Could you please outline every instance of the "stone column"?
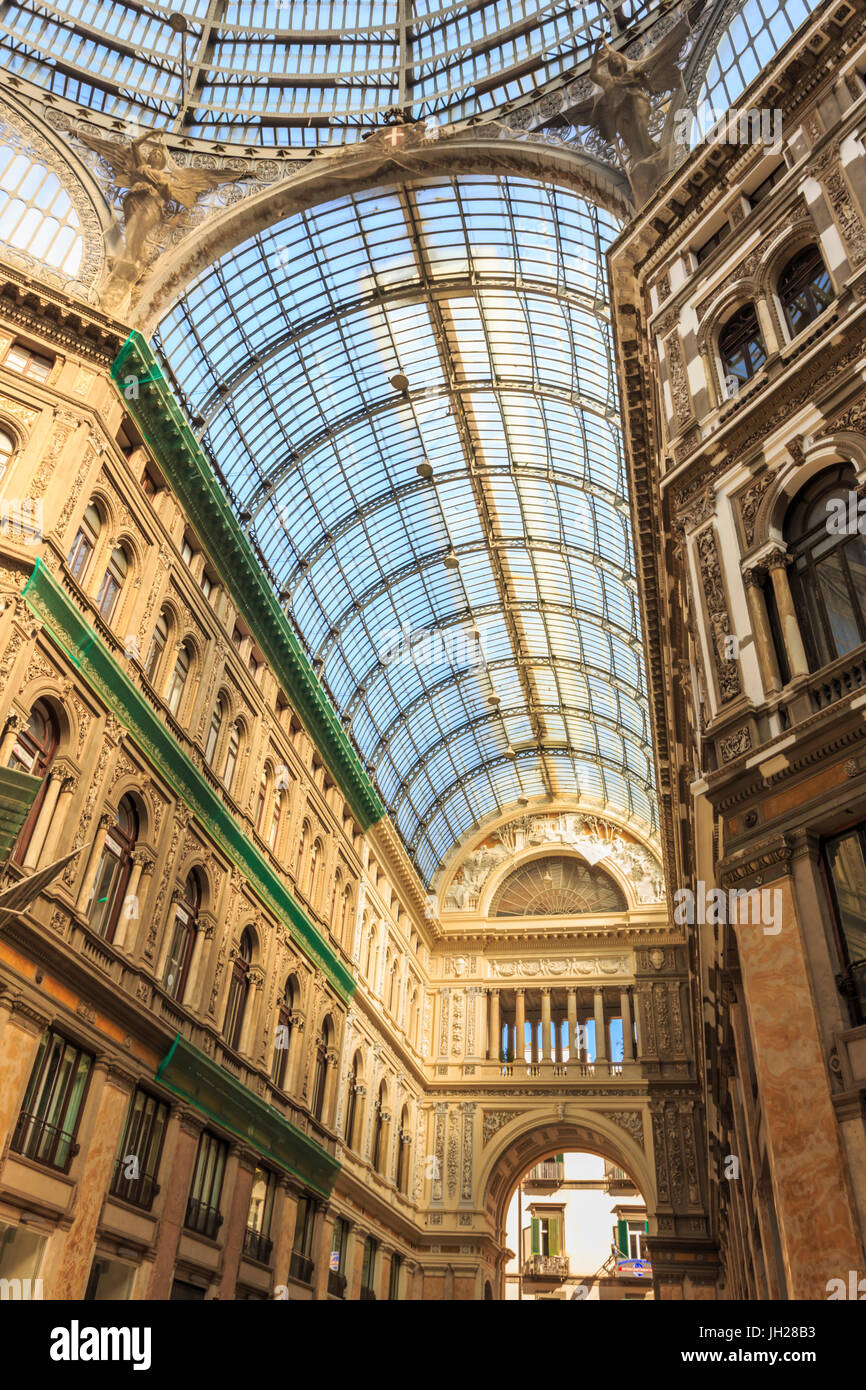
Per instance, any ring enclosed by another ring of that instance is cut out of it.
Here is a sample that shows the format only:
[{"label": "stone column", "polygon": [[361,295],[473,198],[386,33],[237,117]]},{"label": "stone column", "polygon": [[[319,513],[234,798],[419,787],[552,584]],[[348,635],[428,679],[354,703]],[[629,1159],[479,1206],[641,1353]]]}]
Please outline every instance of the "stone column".
[{"label": "stone column", "polygon": [[597,986],[594,990],[594,1014],[596,1041],[596,1062],[607,1061],[609,1055],[607,1034],[604,1013],[603,989]]},{"label": "stone column", "polygon": [[549,987],[541,987],[541,1012],[542,1030],[541,1061],[548,1062],[552,1061],[551,1052],[551,991]]},{"label": "stone column", "polygon": [[278,1184],[273,1224],[273,1270],[274,1288],[284,1288],[288,1285],[291,1256],[294,1243],[300,1189],[285,1178],[281,1177]]},{"label": "stone column", "polygon": [[26,1088],[33,1066],[40,1040],[48,1022],[47,1018],[14,996],[8,987],[0,986],[0,1037],[0,1152],[6,1153],[8,1141],[17,1124]]},{"label": "stone column", "polygon": [[312,1282],[314,1300],[326,1300],[328,1295],[328,1279],[330,1255],[333,1243],[334,1215],[327,1207],[321,1207],[317,1212],[312,1254],[314,1265]]},{"label": "stone column", "polygon": [[27,849],[23,863],[24,867],[32,869],[37,866],[43,846],[46,840],[59,798],[64,778],[64,774],[52,768],[48,774],[48,784]]},{"label": "stone column", "polygon": [[133,1077],[103,1059],[94,1064],[86,1104],[86,1114],[90,1122],[80,1140],[83,1152],[73,1163],[79,1170],[75,1191],[74,1213],[69,1229],[58,1228],[49,1239],[43,1266],[46,1299],[67,1301],[82,1299],[86,1290],[93,1259],[97,1228],[107,1190],[111,1182],[121,1132],[126,1118],[130,1096],[135,1086]]},{"label": "stone column", "polygon": [[577,1000],[575,988],[569,988],[567,992],[567,1006],[569,1053],[569,1063],[580,1061],[577,1013]]},{"label": "stone column", "polygon": [[623,1060],[626,1064],[634,1059],[634,1042],[631,1011],[631,1000],[628,988],[621,988],[620,996],[623,1037]]},{"label": "stone column", "polygon": [[523,1064],[525,1060],[525,989],[519,986],[515,991],[515,1062]]},{"label": "stone column", "polygon": [[767,563],[773,586],[779,618],[788,656],[788,661],[792,678],[808,675],[809,669],[787,573],[790,558],[784,551],[776,550],[768,558]]},{"label": "stone column", "polygon": [[221,1230],[223,1249],[222,1273],[219,1285],[218,1298],[226,1300],[233,1299],[241,1259],[249,1210],[254,1173],[257,1165],[257,1158],[252,1150],[238,1147],[231,1153],[227,1163],[223,1192],[230,1195],[228,1218]]},{"label": "stone column", "polygon": [[765,694],[769,696],[781,690],[782,683],[763,590],[760,583],[760,570],[750,569],[743,572],[743,578],[752,631],[754,635],[758,662]]},{"label": "stone column", "polygon": [[71,806],[78,783],[77,776],[69,770],[57,767],[56,763],[51,773],[56,775],[60,783],[60,791],[42,849],[41,857],[46,865],[51,863],[55,855],[57,844],[64,826],[68,824]]},{"label": "stone column", "polygon": [[87,912],[89,901],[95,882],[102,851],[104,847],[104,838],[111,822],[111,817],[108,813],[104,813],[99,817],[96,834],[91,847],[86,868],[76,900],[77,910],[83,913]]},{"label": "stone column", "polygon": [[167,1300],[170,1294],[178,1246],[185,1219],[190,1186],[200,1133],[204,1126],[204,1121],[191,1111],[178,1108],[171,1116],[161,1163],[162,1170],[172,1178],[164,1184],[159,1200],[164,1199],[160,1216],[156,1253],[146,1297],[150,1300]]},{"label": "stone column", "polygon": [[488,1056],[491,1060],[498,1062],[502,1052],[500,1002],[499,988],[489,990],[489,1007]]},{"label": "stone column", "polygon": [[[117,949],[124,947],[129,927],[129,920],[140,920],[140,913],[138,909],[139,885],[144,867],[150,860],[149,854],[143,850],[135,850],[132,855],[132,866],[124,898],[124,904],[119,915],[112,945]],[[134,907],[134,914],[130,917],[130,909]]]},{"label": "stone column", "polygon": [[7,767],[21,729],[26,727],[27,719],[17,711],[13,711],[8,717],[0,745],[0,765]]}]

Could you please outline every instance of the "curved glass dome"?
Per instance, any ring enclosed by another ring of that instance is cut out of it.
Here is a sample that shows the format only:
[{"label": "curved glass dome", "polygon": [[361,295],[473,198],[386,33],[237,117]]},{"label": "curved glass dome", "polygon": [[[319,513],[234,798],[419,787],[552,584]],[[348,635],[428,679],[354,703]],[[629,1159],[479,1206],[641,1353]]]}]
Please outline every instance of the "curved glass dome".
[{"label": "curved glass dome", "polygon": [[[427,0],[179,0],[173,6],[113,0],[60,0],[55,4],[7,0],[0,8],[0,63],[4,69],[90,110],[171,133],[253,145],[310,145],[353,139],[397,110],[404,118],[451,122],[482,114],[524,96],[587,58],[599,37],[611,31],[605,0],[541,4],[526,0],[484,0],[442,6]],[[616,5],[625,22],[642,19],[656,7],[635,0]]]},{"label": "curved glass dome", "polygon": [[419,186],[357,194],[297,215],[246,243],[201,274],[160,325],[158,345],[237,509],[423,876],[428,880],[455,843],[487,816],[527,796],[590,797],[654,825],[655,799],[637,600],[606,291],[604,250],[617,230],[609,214],[568,192],[525,180],[487,177],[430,180]]}]

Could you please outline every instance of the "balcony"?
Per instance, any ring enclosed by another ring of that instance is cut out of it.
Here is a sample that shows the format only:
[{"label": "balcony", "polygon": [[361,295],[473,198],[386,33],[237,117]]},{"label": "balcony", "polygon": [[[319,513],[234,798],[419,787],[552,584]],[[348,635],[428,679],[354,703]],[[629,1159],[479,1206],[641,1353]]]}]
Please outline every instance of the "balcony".
[{"label": "balcony", "polygon": [[528,1172],[524,1180],[524,1186],[526,1190],[552,1191],[561,1186],[564,1180],[564,1165],[555,1161],[547,1161],[538,1164]]},{"label": "balcony", "polygon": [[270,1264],[272,1249],[272,1241],[261,1233],[249,1228],[245,1228],[243,1249],[246,1256],[262,1264]]},{"label": "balcony", "polygon": [[72,1159],[80,1150],[71,1133],[49,1123],[39,1116],[21,1111],[10,1145],[13,1151],[42,1164],[66,1172]]},{"label": "balcony", "polygon": [[311,1284],[314,1266],[313,1260],[296,1252],[292,1252],[289,1270],[290,1276],[302,1283]]},{"label": "balcony", "polygon": [[534,1280],[558,1283],[568,1278],[570,1270],[569,1259],[567,1255],[552,1255],[533,1254],[524,1261],[523,1274],[525,1280]]},{"label": "balcony", "polygon": [[376,1301],[376,1295],[373,1289],[363,1285],[360,1290],[360,1301]]},{"label": "balcony", "polygon": [[189,1198],[187,1205],[185,1224],[186,1229],[210,1239],[215,1239],[224,1219],[217,1208],[209,1206],[194,1198]]},{"label": "balcony", "polygon": [[634,1195],[638,1190],[629,1175],[623,1170],[617,1167],[605,1165],[605,1191],[611,1195],[617,1194]]},{"label": "balcony", "polygon": [[331,1270],[328,1276],[328,1294],[334,1298],[344,1299],[347,1282],[346,1276]]}]

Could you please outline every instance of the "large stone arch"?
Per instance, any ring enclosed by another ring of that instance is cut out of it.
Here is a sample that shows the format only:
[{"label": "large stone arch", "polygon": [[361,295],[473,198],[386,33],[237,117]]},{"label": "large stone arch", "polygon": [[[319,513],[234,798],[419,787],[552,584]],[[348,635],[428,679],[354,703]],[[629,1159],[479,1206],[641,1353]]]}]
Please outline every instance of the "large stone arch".
[{"label": "large stone arch", "polygon": [[625,221],[633,212],[626,177],[587,153],[548,136],[520,135],[507,126],[492,124],[448,137],[415,140],[395,151],[379,138],[308,159],[294,174],[208,215],[179,242],[160,256],[136,292],[135,304],[126,316],[130,324],[149,337],[164,313],[201,271],[250,237],[292,215],[328,201],[377,186],[406,184],[421,178],[467,174],[505,174],[555,183],[593,201]]}]

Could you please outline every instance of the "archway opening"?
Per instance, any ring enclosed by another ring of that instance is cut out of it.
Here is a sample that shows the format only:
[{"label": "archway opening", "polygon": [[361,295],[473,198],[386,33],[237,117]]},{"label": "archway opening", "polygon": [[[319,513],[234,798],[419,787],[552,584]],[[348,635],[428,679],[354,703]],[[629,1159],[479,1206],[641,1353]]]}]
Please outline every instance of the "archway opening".
[{"label": "archway opening", "polygon": [[546,1155],[526,1169],[512,1192],[505,1220],[505,1240],[508,1252],[504,1265],[502,1296],[507,1301],[585,1300],[590,1301],[644,1301],[653,1296],[652,1271],[647,1252],[648,1218],[646,1199],[629,1172],[607,1158],[588,1151],[568,1150]]}]

